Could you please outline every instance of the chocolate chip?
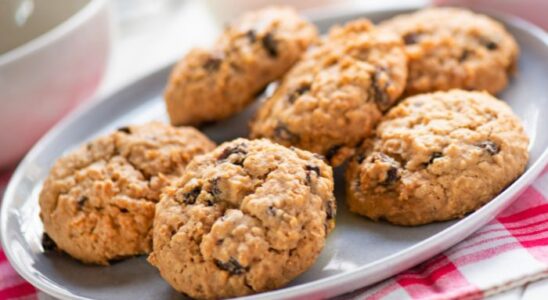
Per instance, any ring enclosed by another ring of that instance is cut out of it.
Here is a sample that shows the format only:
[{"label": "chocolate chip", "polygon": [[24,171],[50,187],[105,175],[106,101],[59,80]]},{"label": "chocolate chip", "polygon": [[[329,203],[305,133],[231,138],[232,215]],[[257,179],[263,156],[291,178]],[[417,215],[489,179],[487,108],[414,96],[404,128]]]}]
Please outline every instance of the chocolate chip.
[{"label": "chocolate chip", "polygon": [[51,238],[48,234],[44,232],[42,236],[42,238],[41,243],[44,251],[51,251],[56,249],[57,247],[56,243]]},{"label": "chocolate chip", "polygon": [[117,131],[120,132],[128,134],[131,134],[131,131],[129,127],[125,126],[118,128]]},{"label": "chocolate chip", "polygon": [[394,183],[399,179],[398,172],[398,168],[393,166],[391,166],[388,170],[386,174],[386,179],[380,184],[387,186],[385,185],[390,185]]},{"label": "chocolate chip", "polygon": [[262,39],[262,45],[270,56],[274,58],[278,56],[277,42],[276,41],[271,33],[267,33]]},{"label": "chocolate chip", "polygon": [[274,130],[274,133],[277,138],[287,141],[293,144],[298,143],[300,139],[299,136],[291,132],[284,124],[280,123],[278,123],[278,124]]},{"label": "chocolate chip", "polygon": [[415,44],[417,43],[419,38],[419,34],[412,32],[410,33],[408,33],[403,36],[404,43],[407,45]]},{"label": "chocolate chip", "polygon": [[[225,148],[221,154],[220,156],[219,154],[218,160],[220,161],[228,159],[231,155],[236,154],[240,154],[241,156],[245,156],[248,152],[240,146],[236,146],[234,147],[229,147]],[[245,157],[240,157],[239,158],[231,163],[242,166],[245,159]]]},{"label": "chocolate chip", "polygon": [[211,57],[206,60],[207,61],[203,64],[203,68],[208,71],[211,72],[217,71],[219,68],[222,62],[222,59],[215,57]]},{"label": "chocolate chip", "polygon": [[215,264],[219,269],[227,271],[229,274],[234,275],[240,275],[246,272],[248,270],[242,266],[237,260],[232,257],[231,257],[228,262],[223,262],[219,260],[215,259],[214,262]]},{"label": "chocolate chip", "polygon": [[488,141],[483,141],[477,144],[477,146],[487,151],[490,155],[494,155],[500,152],[500,149],[498,145],[491,141],[487,140]]},{"label": "chocolate chip", "polygon": [[331,160],[337,153],[342,147],[342,145],[335,145],[328,149],[328,150],[325,155],[326,158],[328,162],[331,162]]},{"label": "chocolate chip", "polygon": [[390,104],[390,100],[388,95],[385,91],[387,83],[381,87],[379,82],[381,75],[386,71],[382,68],[378,68],[372,76],[371,88],[370,93],[372,93],[374,101],[378,104],[379,108],[384,111],[388,108]]},{"label": "chocolate chip", "polygon": [[306,93],[310,90],[310,86],[308,85],[304,85],[300,87],[296,89],[296,90],[289,94],[287,98],[289,103],[294,103],[297,98],[302,95]]},{"label": "chocolate chip", "polygon": [[200,188],[199,186],[194,188],[191,191],[183,194],[183,199],[182,201],[186,204],[193,204],[195,203],[197,198],[201,192],[201,186]]},{"label": "chocolate chip", "polygon": [[256,34],[255,30],[251,29],[246,32],[246,37],[249,39],[250,43],[254,43],[256,40]]},{"label": "chocolate chip", "polygon": [[85,204],[89,199],[88,197],[84,195],[85,196],[81,196],[78,200],[78,208],[81,209],[82,209]]},{"label": "chocolate chip", "polygon": [[433,152],[431,155],[427,164],[428,165],[433,163],[435,159],[442,157],[444,155],[440,152]]},{"label": "chocolate chip", "polygon": [[128,209],[124,208],[120,208],[120,212],[123,213],[128,213]]},{"label": "chocolate chip", "polygon": [[463,50],[459,58],[459,62],[464,62],[469,56],[470,55],[470,51],[466,49],[464,50]]},{"label": "chocolate chip", "polygon": [[481,37],[480,40],[480,44],[487,48],[488,50],[492,51],[497,49],[498,48],[498,44],[492,40],[488,38],[484,37]]}]

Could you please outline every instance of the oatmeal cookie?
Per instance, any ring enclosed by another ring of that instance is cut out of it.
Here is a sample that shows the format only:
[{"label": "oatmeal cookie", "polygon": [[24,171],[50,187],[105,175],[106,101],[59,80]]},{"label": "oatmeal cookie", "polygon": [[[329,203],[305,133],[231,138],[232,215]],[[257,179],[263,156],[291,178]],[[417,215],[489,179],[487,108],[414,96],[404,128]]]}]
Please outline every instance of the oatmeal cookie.
[{"label": "oatmeal cookie", "polygon": [[406,59],[401,39],[396,34],[379,32],[368,20],[357,20],[331,30],[328,36],[319,47],[310,49],[296,65],[287,74],[273,96],[262,105],[251,125],[251,138],[265,137],[284,145],[291,145],[324,155],[333,166],[337,166],[353,153],[355,147],[369,135],[380,119],[383,112],[393,105],[404,89],[407,75]]},{"label": "oatmeal cookie", "polygon": [[331,167],[314,154],[295,148],[291,149],[272,143],[266,139],[256,140],[237,139],[223,144],[210,153],[195,158],[187,167],[185,173],[181,179],[165,189],[157,206],[154,227],[153,251],[148,260],[158,268],[163,278],[177,290],[195,298],[222,298],[239,296],[281,287],[311,266],[324,246],[326,235],[333,229],[336,206],[333,190],[334,186]]},{"label": "oatmeal cookie", "polygon": [[430,8],[410,14],[398,16],[380,24],[380,28],[393,31],[401,35],[406,45],[406,51],[409,61],[409,73],[406,91],[406,95],[457,88],[471,90],[485,90],[494,94],[505,88],[516,67],[519,49],[513,37],[505,29],[502,24],[486,16],[474,13],[464,9],[454,8]]},{"label": "oatmeal cookie", "polygon": [[446,92],[417,95],[404,100],[387,114],[376,130],[376,137],[364,143],[363,151],[352,159],[346,172],[347,200],[350,210],[375,220],[384,219],[395,224],[416,225],[462,217],[466,214],[477,209],[497,195],[523,172],[528,160],[528,139],[520,122],[508,105],[486,93],[453,90]]},{"label": "oatmeal cookie", "polygon": [[261,92],[267,84],[283,75],[300,57],[310,44],[314,43],[318,37],[316,28],[310,23],[302,18],[291,8],[283,6],[276,6],[245,14],[226,29],[212,49],[194,49],[183,58],[173,70],[165,92],[165,101],[171,123],[177,125],[196,124],[224,119],[240,111],[256,98],[257,94]]},{"label": "oatmeal cookie", "polygon": [[185,167],[194,156],[211,150],[216,146],[208,138],[193,128],[175,128],[155,121],[141,125],[124,127],[108,135],[95,139],[84,146],[60,158],[53,167],[43,186],[39,199],[41,211],[40,216],[44,224],[44,249],[57,248],[84,262],[105,265],[110,261],[150,252],[151,248],[151,232],[156,202],[159,200],[160,190],[173,178],[181,175]]}]

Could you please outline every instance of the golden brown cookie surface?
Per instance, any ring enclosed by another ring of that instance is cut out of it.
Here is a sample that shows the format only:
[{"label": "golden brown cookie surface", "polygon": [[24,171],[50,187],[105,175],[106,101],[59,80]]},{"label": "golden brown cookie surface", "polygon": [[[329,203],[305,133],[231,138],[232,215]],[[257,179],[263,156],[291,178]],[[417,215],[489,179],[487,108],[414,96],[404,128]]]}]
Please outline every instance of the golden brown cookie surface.
[{"label": "golden brown cookie surface", "polygon": [[317,32],[314,26],[302,18],[291,8],[283,6],[276,6],[247,13],[233,23],[225,30],[212,49],[194,49],[183,58],[173,70],[165,92],[165,100],[171,123],[177,125],[196,124],[224,119],[240,111],[251,102],[267,84],[283,75],[300,57],[310,44],[316,42]]},{"label": "golden brown cookie surface", "polygon": [[502,24],[486,16],[474,13],[467,10],[455,8],[430,8],[406,15],[397,16],[380,24],[380,28],[393,31],[401,35],[406,45],[406,50],[409,60],[409,74],[406,90],[406,94],[410,95],[419,93],[458,88],[470,90],[485,90],[494,94],[505,88],[511,75],[516,67],[519,49],[514,39],[505,29]]},{"label": "golden brown cookie surface", "polygon": [[387,114],[377,129],[375,138],[367,141],[362,152],[352,159],[346,172],[347,202],[351,210],[375,220],[384,219],[396,224],[407,225],[417,225],[461,217],[488,202],[523,172],[528,159],[528,139],[518,118],[514,115],[509,106],[486,93],[451,90],[453,91],[419,95],[405,99]]},{"label": "golden brown cookie surface", "polygon": [[333,229],[336,207],[333,191],[332,169],[321,159],[309,152],[296,149],[290,149],[266,140],[254,140],[239,139],[223,144],[208,154],[198,157],[189,164],[182,179],[166,189],[157,207],[154,225],[154,248],[148,260],[158,268],[161,274],[176,290],[197,298],[222,298],[239,296],[281,287],[312,265],[323,247],[327,233]]},{"label": "golden brown cookie surface", "polygon": [[368,20],[357,20],[340,27],[334,28],[320,46],[309,50],[284,78],[274,95],[263,104],[251,126],[251,134],[252,138],[265,137],[284,145],[291,145],[324,155],[332,165],[337,166],[353,153],[355,147],[369,135],[380,119],[383,111],[389,108],[403,91],[406,82],[407,70],[406,60],[401,39],[394,34],[379,32]]},{"label": "golden brown cookie surface", "polygon": [[151,122],[146,124],[121,128],[117,132],[95,139],[82,147],[60,158],[55,164],[45,182],[40,195],[40,215],[44,225],[46,241],[51,237],[57,248],[86,263],[107,264],[111,261],[131,256],[148,253],[151,249],[151,232],[155,204],[159,199],[160,191],[172,177],[180,175],[193,156],[207,152],[214,148],[214,143],[193,128],[176,128],[157,122]]}]

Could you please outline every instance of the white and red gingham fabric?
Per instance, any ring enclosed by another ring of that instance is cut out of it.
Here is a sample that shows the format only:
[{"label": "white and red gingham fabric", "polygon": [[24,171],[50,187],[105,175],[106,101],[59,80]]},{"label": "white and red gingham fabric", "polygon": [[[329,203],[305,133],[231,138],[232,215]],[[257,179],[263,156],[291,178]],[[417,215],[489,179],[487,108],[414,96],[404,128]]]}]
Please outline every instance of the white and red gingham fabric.
[{"label": "white and red gingham fabric", "polygon": [[[421,299],[478,299],[548,276],[548,166],[531,186],[517,199],[515,203],[495,219],[465,240],[448,250],[411,269],[381,283],[338,297],[346,299],[382,300]],[[36,290],[16,274],[9,264],[3,252],[0,249],[0,299],[37,299]],[[0,175],[0,195],[8,179],[9,174]]]}]

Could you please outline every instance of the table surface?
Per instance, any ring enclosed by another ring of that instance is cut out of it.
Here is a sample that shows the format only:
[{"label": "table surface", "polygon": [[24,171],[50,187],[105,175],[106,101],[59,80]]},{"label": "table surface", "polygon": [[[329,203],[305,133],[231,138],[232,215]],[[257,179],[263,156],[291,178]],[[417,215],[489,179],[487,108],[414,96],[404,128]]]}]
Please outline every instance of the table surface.
[{"label": "table surface", "polygon": [[[223,25],[211,8],[212,3],[220,3],[214,0],[204,1],[190,0],[184,1],[162,0],[166,6],[149,8],[148,12],[135,16],[119,13],[126,9],[125,5],[134,4],[143,5],[144,1],[128,2],[124,0],[113,1],[114,40],[109,65],[105,76],[96,96],[93,101],[97,101],[102,97],[151,72],[176,60],[191,48],[197,46],[206,46],[213,42]],[[493,300],[544,300],[548,294],[548,278],[492,296],[486,299]],[[337,1],[337,5],[354,6],[360,9],[379,9],[401,5],[404,1],[406,6],[424,6],[430,4],[429,0],[400,0],[370,1],[349,0],[345,1]],[[335,1],[331,0],[307,1],[310,7],[320,2],[324,5],[333,5]],[[245,0],[230,1],[230,5],[241,5],[243,11],[250,2]],[[39,292],[38,299],[50,300],[54,298]]]}]

